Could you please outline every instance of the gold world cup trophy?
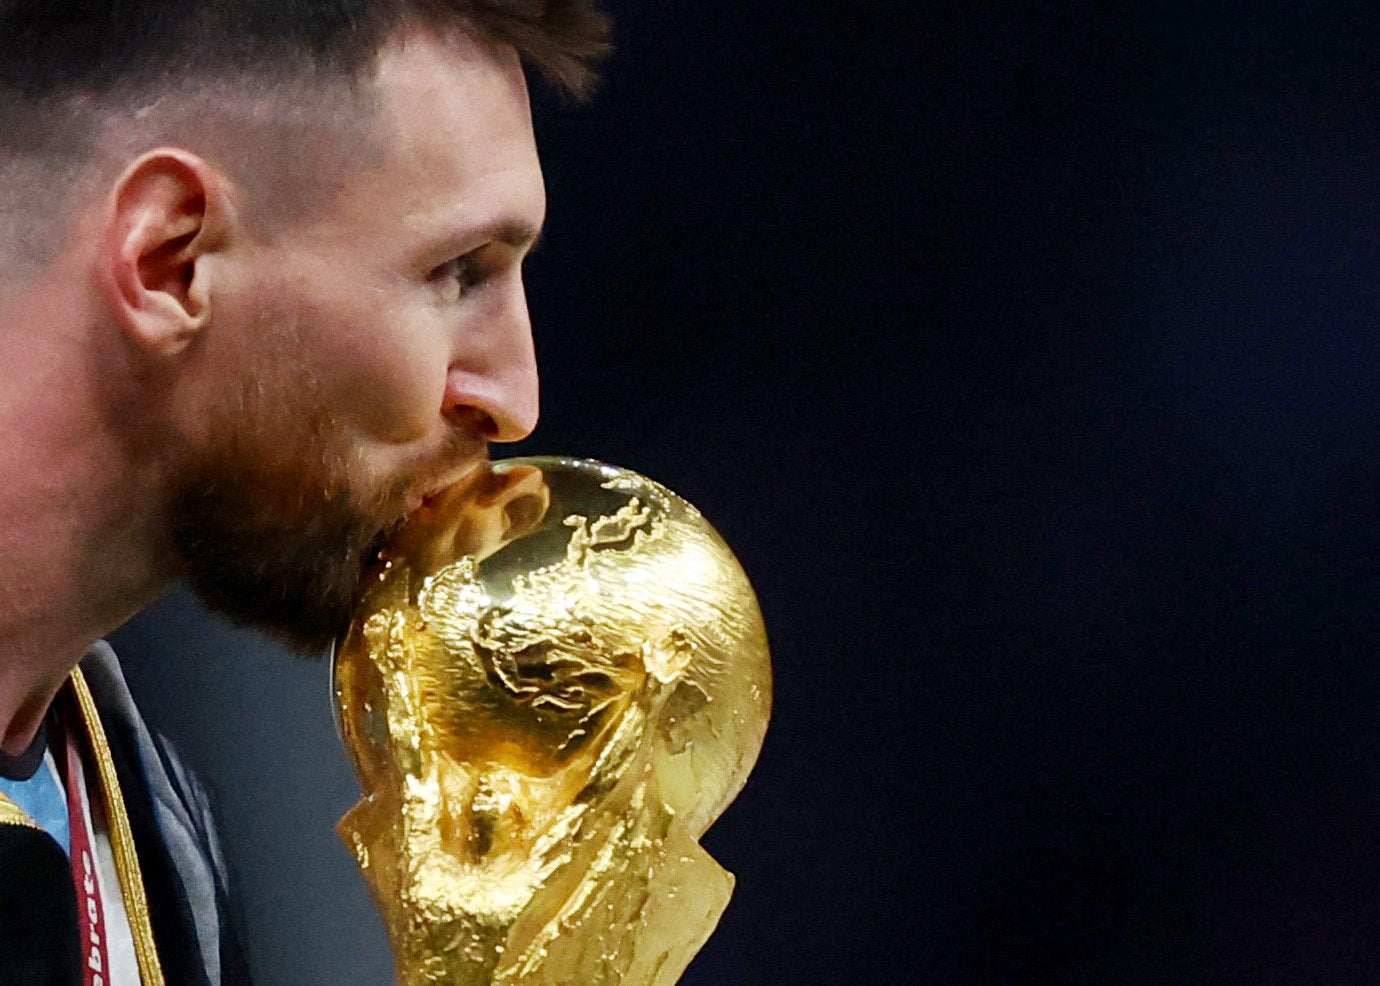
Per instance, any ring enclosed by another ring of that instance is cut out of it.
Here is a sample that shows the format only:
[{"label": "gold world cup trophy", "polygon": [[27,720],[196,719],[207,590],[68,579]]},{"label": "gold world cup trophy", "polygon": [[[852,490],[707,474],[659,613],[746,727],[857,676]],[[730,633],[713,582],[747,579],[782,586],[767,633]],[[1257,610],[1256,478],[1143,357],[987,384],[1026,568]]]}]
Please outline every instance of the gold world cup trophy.
[{"label": "gold world cup trophy", "polygon": [[532,457],[492,463],[420,510],[384,554],[332,665],[339,726],[365,792],[338,827],[354,853],[384,918],[402,985],[666,986],[675,982],[712,932],[728,902],[734,879],[697,844],[701,835],[739,792],[759,753],[769,713],[771,683],[766,635],[751,585],[726,545],[692,505],[636,473],[588,461]]}]

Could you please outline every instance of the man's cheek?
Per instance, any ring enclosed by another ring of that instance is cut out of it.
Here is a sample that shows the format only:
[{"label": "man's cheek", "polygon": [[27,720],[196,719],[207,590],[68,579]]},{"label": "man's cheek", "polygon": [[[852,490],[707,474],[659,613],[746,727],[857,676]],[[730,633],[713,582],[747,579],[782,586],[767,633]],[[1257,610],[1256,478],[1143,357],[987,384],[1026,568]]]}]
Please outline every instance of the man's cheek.
[{"label": "man's cheek", "polygon": [[358,372],[348,375],[339,395],[339,408],[349,408],[361,431],[368,437],[393,445],[407,444],[429,438],[438,426],[444,391],[444,363],[438,371],[432,370],[427,359],[399,348],[374,351],[372,366],[361,367]]}]

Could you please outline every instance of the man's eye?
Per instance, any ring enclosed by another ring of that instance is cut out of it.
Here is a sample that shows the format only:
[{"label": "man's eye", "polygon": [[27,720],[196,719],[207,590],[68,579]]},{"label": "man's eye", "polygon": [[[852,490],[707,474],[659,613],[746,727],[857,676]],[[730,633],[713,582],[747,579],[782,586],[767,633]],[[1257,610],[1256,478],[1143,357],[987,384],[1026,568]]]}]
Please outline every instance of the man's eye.
[{"label": "man's eye", "polygon": [[468,256],[461,256],[448,261],[434,269],[429,276],[429,280],[435,284],[441,292],[445,301],[457,301],[474,282],[474,273],[472,259]]}]

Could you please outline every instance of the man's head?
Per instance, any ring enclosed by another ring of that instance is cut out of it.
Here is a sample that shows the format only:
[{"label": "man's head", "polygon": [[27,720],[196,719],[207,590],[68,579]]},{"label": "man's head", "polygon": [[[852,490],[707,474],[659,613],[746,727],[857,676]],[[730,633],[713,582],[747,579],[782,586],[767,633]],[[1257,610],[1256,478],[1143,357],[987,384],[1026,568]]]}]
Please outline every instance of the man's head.
[{"label": "man's head", "polygon": [[[261,212],[266,220],[316,200],[320,184],[300,181],[296,170],[264,166],[300,163],[304,155],[347,168],[359,153],[360,114],[372,105],[378,58],[390,39],[411,25],[443,33],[458,29],[516,51],[556,86],[582,97],[595,81],[594,67],[607,50],[607,20],[585,0],[0,0],[0,175],[12,180],[35,170],[52,179],[50,193],[90,164],[103,142],[121,152],[151,138],[193,134],[214,147],[218,163],[261,191],[286,192]],[[17,194],[36,190],[34,182],[5,181],[7,229],[27,210],[13,208]],[[29,246],[45,240],[43,224],[54,219],[51,198],[36,220],[26,223]]]},{"label": "man's head", "polygon": [[604,43],[604,20],[581,0],[454,0],[298,2],[256,0],[111,2],[102,16],[87,3],[0,0],[0,197],[10,233],[0,233],[0,292],[84,313],[92,357],[101,361],[96,405],[112,409],[103,425],[127,448],[132,470],[154,477],[170,561],[212,605],[306,647],[318,647],[349,620],[363,558],[424,497],[479,462],[488,441],[519,439],[536,423],[536,379],[520,267],[544,220],[544,198],[520,60],[524,56],[562,86],[582,92]]}]

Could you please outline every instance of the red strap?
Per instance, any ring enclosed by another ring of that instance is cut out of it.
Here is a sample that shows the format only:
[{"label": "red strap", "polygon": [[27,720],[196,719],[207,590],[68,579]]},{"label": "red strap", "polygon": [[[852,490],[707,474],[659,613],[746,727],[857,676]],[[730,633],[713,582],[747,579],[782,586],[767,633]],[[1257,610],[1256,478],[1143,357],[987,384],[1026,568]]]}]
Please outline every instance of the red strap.
[{"label": "red strap", "polygon": [[75,728],[64,729],[66,737],[67,764],[66,781],[69,818],[72,874],[76,890],[85,986],[106,986],[109,980],[109,965],[106,941],[106,928],[87,814],[82,798],[84,783],[82,766]]}]

